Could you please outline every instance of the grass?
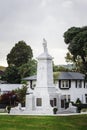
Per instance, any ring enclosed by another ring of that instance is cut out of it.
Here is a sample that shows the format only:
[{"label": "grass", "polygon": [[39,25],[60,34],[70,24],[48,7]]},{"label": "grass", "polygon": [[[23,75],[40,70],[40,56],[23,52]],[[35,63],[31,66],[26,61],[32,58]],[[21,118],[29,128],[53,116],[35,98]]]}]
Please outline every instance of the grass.
[{"label": "grass", "polygon": [[71,116],[20,116],[4,115],[0,115],[0,130],[87,130],[87,115],[83,115]]}]

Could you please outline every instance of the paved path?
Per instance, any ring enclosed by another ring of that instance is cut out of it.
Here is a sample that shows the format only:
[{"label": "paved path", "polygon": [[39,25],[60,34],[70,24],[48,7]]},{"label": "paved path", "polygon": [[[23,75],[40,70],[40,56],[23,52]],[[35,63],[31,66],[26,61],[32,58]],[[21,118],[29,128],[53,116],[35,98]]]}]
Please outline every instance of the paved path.
[{"label": "paved path", "polygon": [[[41,115],[41,114],[40,115],[32,115],[32,116],[71,116],[71,115],[84,115],[84,114],[87,114],[87,112],[82,112],[82,113],[61,113],[61,114],[53,114],[53,115]],[[0,113],[0,115],[10,115],[10,114],[7,113]],[[20,114],[11,114],[11,115],[20,115]],[[28,114],[21,114],[21,115],[28,115],[29,116]],[[31,115],[30,115],[31,116]]]}]

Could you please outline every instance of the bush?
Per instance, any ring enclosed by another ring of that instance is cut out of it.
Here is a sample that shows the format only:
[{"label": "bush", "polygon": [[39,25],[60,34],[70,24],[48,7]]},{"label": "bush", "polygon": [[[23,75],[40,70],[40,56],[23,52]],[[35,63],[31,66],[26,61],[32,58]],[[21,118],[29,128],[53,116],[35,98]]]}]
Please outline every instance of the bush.
[{"label": "bush", "polygon": [[77,112],[80,113],[82,109],[87,108],[87,104],[78,104],[74,103],[76,104],[72,104],[77,107]]},{"label": "bush", "polygon": [[53,108],[54,115],[55,113],[56,115],[56,113],[58,109],[57,108]]},{"label": "bush", "polygon": [[8,113],[10,113],[11,107],[12,106],[7,106],[6,108]]},{"label": "bush", "polygon": [[85,108],[80,111],[82,112],[87,112],[87,108]]},{"label": "bush", "polygon": [[81,104],[81,100],[78,98],[77,97],[76,104]]}]

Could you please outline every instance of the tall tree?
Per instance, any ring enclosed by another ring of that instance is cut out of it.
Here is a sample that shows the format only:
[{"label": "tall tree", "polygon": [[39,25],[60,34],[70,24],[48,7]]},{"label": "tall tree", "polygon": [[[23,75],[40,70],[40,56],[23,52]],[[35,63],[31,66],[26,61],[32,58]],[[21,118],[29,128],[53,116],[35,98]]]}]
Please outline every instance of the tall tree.
[{"label": "tall tree", "polygon": [[10,66],[6,68],[5,73],[6,74],[4,74],[2,79],[7,81],[9,83],[13,83],[11,84],[16,83],[20,83],[21,81],[21,76],[18,71],[18,68],[15,66]]},{"label": "tall tree", "polygon": [[16,44],[15,45],[11,50],[9,54],[7,56],[7,61],[8,65],[14,65],[18,67],[19,67],[24,64],[28,62],[28,61],[32,59],[33,55],[31,47],[28,45],[23,41],[20,41]]},{"label": "tall tree", "polygon": [[68,52],[67,54],[66,52],[66,57],[65,58],[67,63],[71,63],[73,66],[72,71],[82,72],[82,68],[83,68],[82,64],[82,60],[81,57],[78,56],[76,60],[74,62],[73,54],[72,56],[70,52]]},{"label": "tall tree", "polygon": [[19,67],[19,72],[22,78],[25,77],[29,76],[34,75],[36,74],[37,66],[37,61],[33,59],[31,60],[27,63],[22,65],[22,66]]},{"label": "tall tree", "polygon": [[64,40],[67,45],[68,43],[68,48],[69,52],[73,55],[73,59],[74,61],[78,60],[78,56],[82,61],[83,71],[85,74],[86,76],[87,74],[87,26],[81,28],[79,27],[72,27],[67,30],[64,34]]}]

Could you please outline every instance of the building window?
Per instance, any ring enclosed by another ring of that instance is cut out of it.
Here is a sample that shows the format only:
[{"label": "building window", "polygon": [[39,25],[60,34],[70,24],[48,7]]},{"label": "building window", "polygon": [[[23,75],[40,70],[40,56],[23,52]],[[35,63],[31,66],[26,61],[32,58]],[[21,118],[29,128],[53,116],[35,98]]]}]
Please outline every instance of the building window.
[{"label": "building window", "polygon": [[63,95],[64,100],[66,103],[67,100],[66,95]]},{"label": "building window", "polygon": [[61,108],[65,108],[65,104],[68,102],[69,104],[70,100],[70,95],[62,95],[61,100]]},{"label": "building window", "polygon": [[62,86],[64,89],[65,83],[64,85],[64,81],[62,81]]},{"label": "building window", "polygon": [[54,100],[50,100],[50,104],[52,107],[57,106],[57,99],[55,98],[52,99]]},{"label": "building window", "polygon": [[85,82],[85,88],[87,88],[87,82]]},{"label": "building window", "polygon": [[82,81],[81,80],[77,80],[76,83],[76,88],[82,88]]},{"label": "building window", "polygon": [[36,101],[36,106],[42,106],[42,98],[37,98]]},{"label": "building window", "polygon": [[62,81],[61,89],[62,88],[69,88],[69,81]]},{"label": "building window", "polygon": [[64,100],[62,98],[61,100],[61,108],[64,108],[65,106]]},{"label": "building window", "polygon": [[54,106],[57,106],[57,101],[55,97],[54,100]]},{"label": "building window", "polygon": [[53,106],[53,100],[50,100],[50,104],[53,108],[54,104]]},{"label": "building window", "polygon": [[70,95],[68,95],[68,99],[67,97],[68,102],[70,102]]}]

